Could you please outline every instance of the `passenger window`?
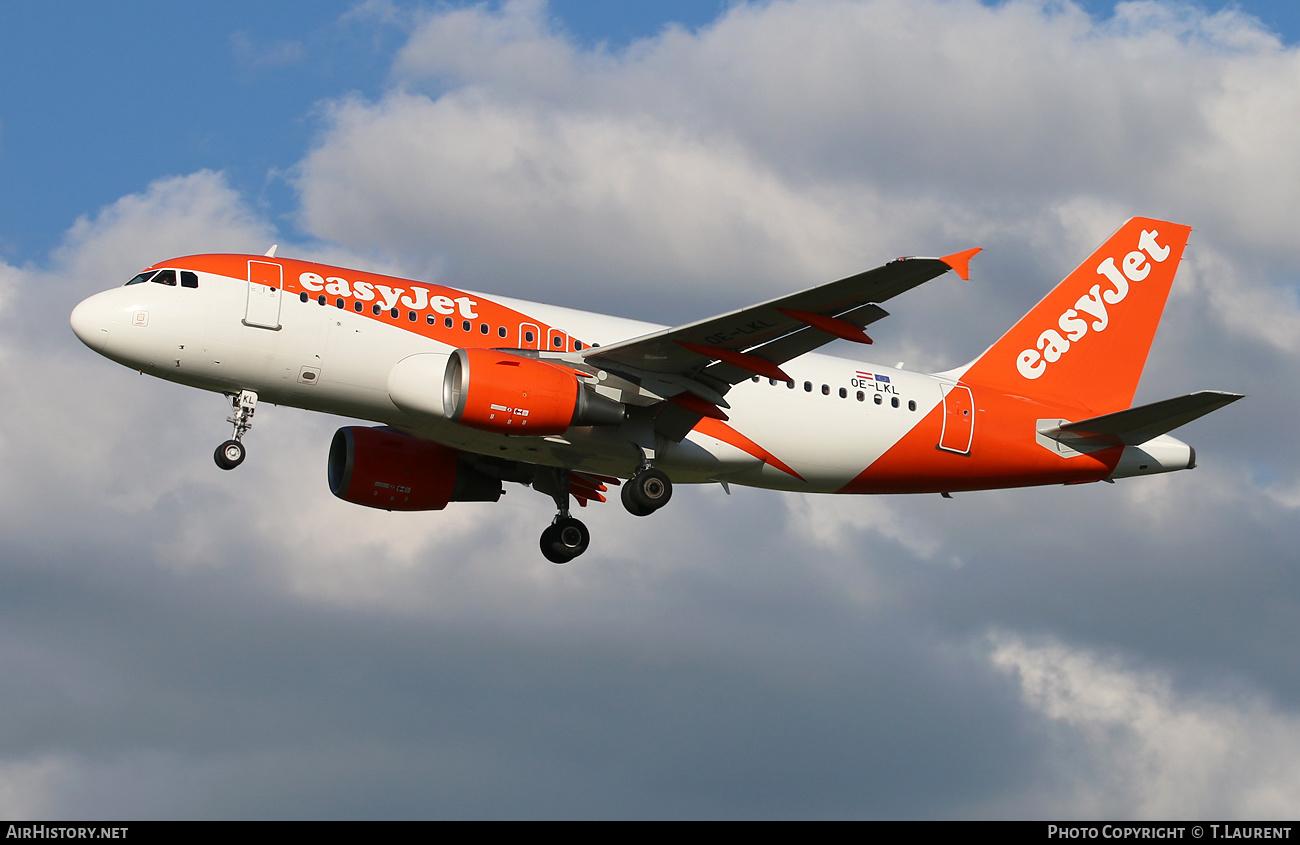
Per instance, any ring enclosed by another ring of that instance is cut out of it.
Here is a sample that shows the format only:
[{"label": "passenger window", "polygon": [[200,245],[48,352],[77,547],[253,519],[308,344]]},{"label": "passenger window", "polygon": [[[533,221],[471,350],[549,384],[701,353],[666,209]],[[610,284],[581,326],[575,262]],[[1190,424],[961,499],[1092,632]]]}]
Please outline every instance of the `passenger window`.
[{"label": "passenger window", "polygon": [[480,333],[484,335],[489,335],[489,327],[485,322],[480,325]]},{"label": "passenger window", "polygon": [[323,294],[319,294],[317,299],[319,306],[325,306],[327,303],[327,297]]},{"label": "passenger window", "polygon": [[454,327],[454,321],[452,317],[449,316],[444,318],[444,324],[445,328],[450,329]]},{"label": "passenger window", "polygon": [[198,288],[198,278],[196,273],[189,271],[181,271],[180,277],[181,281],[181,286],[185,288]]},{"label": "passenger window", "polygon": [[525,340],[528,344],[534,342],[534,333],[531,331],[525,331]]},{"label": "passenger window", "polygon": [[561,337],[557,336],[553,339],[553,346],[558,349],[563,347],[563,341]]},{"label": "passenger window", "polygon": [[355,312],[360,313],[364,310],[364,306],[360,301],[356,301],[353,306]]},{"label": "passenger window", "polygon": [[830,395],[830,390],[829,385],[823,384],[821,387],[821,391],[823,395]]},{"label": "passenger window", "polygon": [[303,291],[300,295],[300,301],[304,303],[308,302],[309,297],[307,292]]},{"label": "passenger window", "polygon": [[812,392],[812,383],[809,381],[804,381],[804,388],[805,392]]},{"label": "passenger window", "polygon": [[[574,347],[576,351],[581,351],[583,347],[582,342],[578,341],[574,341]],[[504,338],[504,331],[502,335]]]},{"label": "passenger window", "polygon": [[146,271],[146,272],[139,274],[126,283],[124,286],[128,286],[147,282],[153,276],[156,271]]},{"label": "passenger window", "polygon": [[375,317],[379,315],[381,310],[381,306],[377,303],[372,306],[372,313]]},{"label": "passenger window", "polygon": [[915,400],[909,400],[908,407],[909,411],[916,411],[917,406]]},{"label": "passenger window", "polygon": [[865,400],[865,396],[864,392],[860,390],[856,392],[856,397],[857,401],[862,402]]},{"label": "passenger window", "polygon": [[434,314],[430,313],[426,318],[427,324],[431,326],[435,325],[436,319]]},{"label": "passenger window", "polygon": [[845,388],[841,387],[838,392],[841,399],[847,398],[847,391]]},{"label": "passenger window", "polygon": [[417,313],[414,311],[408,311],[408,320],[411,322],[417,322]]},{"label": "passenger window", "polygon": [[177,285],[175,270],[160,270],[151,280],[152,282],[171,286]]},{"label": "passenger window", "polygon": [[883,402],[881,394],[877,393],[873,396],[873,401],[878,405],[882,404]]},{"label": "passenger window", "polygon": [[891,406],[894,408],[898,408],[900,403],[898,397],[891,397]]}]

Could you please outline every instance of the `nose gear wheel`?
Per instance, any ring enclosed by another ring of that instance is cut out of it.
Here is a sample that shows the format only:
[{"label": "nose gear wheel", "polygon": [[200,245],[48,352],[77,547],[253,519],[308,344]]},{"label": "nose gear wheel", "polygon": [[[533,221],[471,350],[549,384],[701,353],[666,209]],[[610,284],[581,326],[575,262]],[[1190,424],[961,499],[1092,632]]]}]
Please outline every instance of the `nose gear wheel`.
[{"label": "nose gear wheel", "polygon": [[224,470],[230,470],[240,465],[246,457],[246,450],[239,441],[229,440],[218,446],[214,454],[214,459],[218,467]]}]

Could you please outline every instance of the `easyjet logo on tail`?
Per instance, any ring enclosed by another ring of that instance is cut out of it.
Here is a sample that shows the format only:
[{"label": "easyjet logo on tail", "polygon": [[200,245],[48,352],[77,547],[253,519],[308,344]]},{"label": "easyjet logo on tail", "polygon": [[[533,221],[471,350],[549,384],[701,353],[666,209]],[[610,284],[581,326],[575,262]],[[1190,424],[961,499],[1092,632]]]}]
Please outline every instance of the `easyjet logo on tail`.
[{"label": "easyjet logo on tail", "polygon": [[1131,283],[1141,283],[1151,273],[1152,262],[1161,263],[1168,259],[1171,249],[1158,243],[1156,230],[1142,230],[1135,250],[1127,253],[1118,266],[1114,257],[1108,257],[1097,265],[1096,273],[1107,280],[1110,286],[1103,290],[1102,283],[1094,284],[1088,293],[1078,299],[1073,307],[1060,314],[1056,328],[1049,328],[1041,332],[1034,347],[1021,351],[1017,358],[1017,369],[1024,378],[1031,380],[1041,377],[1050,365],[1060,359],[1091,330],[1103,333],[1111,323],[1106,305],[1117,305],[1127,297]]}]

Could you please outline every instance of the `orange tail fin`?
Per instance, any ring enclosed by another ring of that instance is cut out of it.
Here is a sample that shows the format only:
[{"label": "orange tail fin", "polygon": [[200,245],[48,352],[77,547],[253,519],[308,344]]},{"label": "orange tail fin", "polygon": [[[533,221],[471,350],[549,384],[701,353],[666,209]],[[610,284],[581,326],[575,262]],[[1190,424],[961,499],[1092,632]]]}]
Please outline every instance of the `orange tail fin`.
[{"label": "orange tail fin", "polygon": [[967,369],[961,380],[1038,400],[1080,407],[1097,414],[1129,408],[1191,229],[1184,225],[1133,217]]}]

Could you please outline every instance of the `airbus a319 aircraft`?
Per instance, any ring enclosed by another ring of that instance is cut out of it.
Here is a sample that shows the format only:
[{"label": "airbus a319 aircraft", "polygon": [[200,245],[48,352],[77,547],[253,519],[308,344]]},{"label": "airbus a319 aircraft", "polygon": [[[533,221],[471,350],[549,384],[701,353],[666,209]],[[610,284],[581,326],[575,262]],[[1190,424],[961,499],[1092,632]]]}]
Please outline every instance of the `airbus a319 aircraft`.
[{"label": "airbus a319 aircraft", "polygon": [[245,459],[244,441],[258,403],[268,402],[374,421],[378,427],[348,426],[336,431],[327,458],[329,489],[347,502],[393,511],[440,510],[453,501],[498,501],[505,482],[521,483],[553,498],[559,512],[541,536],[541,552],[554,563],[566,563],[587,550],[590,533],[570,512],[570,499],[585,507],[623,479],[621,502],[632,515],[648,516],[668,503],[675,483],[717,483],[816,493],[936,493],[1100,481],[1193,468],[1195,451],[1166,432],[1242,397],[1234,393],[1203,391],[1131,409],[1130,405],[1190,231],[1187,226],[1137,217],[1129,221],[984,353],[969,364],[941,373],[917,373],[814,352],[835,339],[872,343],[863,329],[888,315],[880,304],[951,270],[964,279],[977,248],[940,258],[901,258],[876,269],[719,316],[673,328],[274,256],[210,254],[163,260],[119,287],[83,300],[70,315],[74,333],[93,350],[134,370],[229,396],[233,434],[214,453],[218,467],[232,470]]}]

